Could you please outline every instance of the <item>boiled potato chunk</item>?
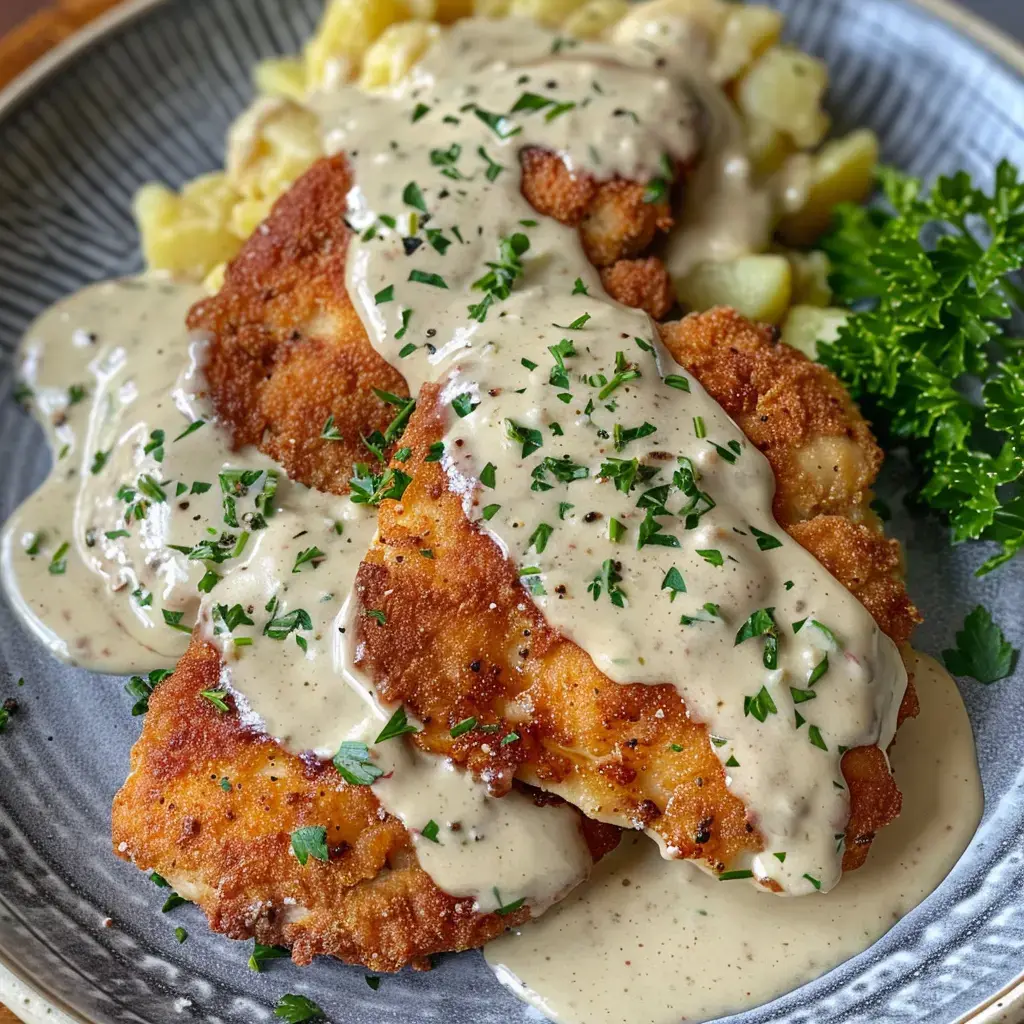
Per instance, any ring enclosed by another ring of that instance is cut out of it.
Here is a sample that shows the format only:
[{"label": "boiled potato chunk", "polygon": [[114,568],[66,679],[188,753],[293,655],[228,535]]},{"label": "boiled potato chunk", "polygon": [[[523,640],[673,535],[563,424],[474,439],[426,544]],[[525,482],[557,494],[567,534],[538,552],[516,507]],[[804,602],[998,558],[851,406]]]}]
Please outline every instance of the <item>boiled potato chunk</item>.
[{"label": "boiled potato chunk", "polygon": [[759,5],[737,5],[729,13],[719,34],[717,55],[713,65],[713,77],[718,81],[728,81],[735,78],[772,45],[778,41],[783,24],[783,17],[778,11]]},{"label": "boiled potato chunk", "polygon": [[473,14],[480,17],[494,18],[496,19],[508,16],[511,0],[473,0]]},{"label": "boiled potato chunk", "polygon": [[365,89],[383,88],[395,84],[403,78],[440,34],[441,30],[439,25],[424,21],[409,21],[390,25],[365,54],[359,85]]},{"label": "boiled potato chunk", "polygon": [[808,245],[817,239],[829,226],[835,206],[842,202],[861,202],[872,192],[879,153],[878,139],[871,130],[860,129],[843,138],[827,143],[813,159],[810,182],[805,203],[801,208],[785,216],[780,223],[778,231],[783,240],[792,245]]},{"label": "boiled potato chunk", "polygon": [[632,4],[630,12],[619,21],[611,35],[613,41],[624,45],[647,38],[663,35],[658,26],[665,22],[682,21],[694,26],[703,32],[709,44],[709,49],[713,50],[719,34],[723,28],[731,6],[719,0],[646,0],[640,3]]},{"label": "boiled potato chunk", "polygon": [[773,46],[760,56],[738,83],[736,98],[739,108],[750,121],[761,121],[789,135],[798,148],[807,148],[817,145],[827,132],[830,123],[820,104],[828,82],[827,68],[824,63],[806,54],[787,47]]},{"label": "boiled potato chunk", "polygon": [[785,133],[762,121],[755,121],[747,124],[747,151],[756,174],[763,179],[769,177],[780,169],[788,158],[796,152],[796,148],[790,137]]},{"label": "boiled potato chunk", "polygon": [[403,0],[330,0],[317,31],[305,48],[305,58],[308,82],[312,88],[352,78],[361,65],[363,56],[372,44],[391,24],[408,19],[410,12]]},{"label": "boiled potato chunk", "polygon": [[297,102],[301,102],[305,96],[307,87],[306,76],[306,68],[302,61],[296,58],[271,58],[263,61],[256,65],[253,77],[257,90],[264,95],[283,98]]},{"label": "boiled potato chunk", "polygon": [[792,294],[791,301],[793,305],[803,305],[823,307],[830,305],[832,298],[832,292],[828,279],[831,272],[831,265],[827,255],[819,250],[804,252],[793,250],[780,250],[790,262],[793,276]]},{"label": "boiled potato chunk", "polygon": [[780,340],[807,355],[812,360],[817,358],[817,346],[819,342],[832,342],[836,340],[840,327],[847,322],[850,314],[845,310],[833,307],[819,307],[803,305],[795,305],[790,308],[782,327]]},{"label": "boiled potato chunk", "polygon": [[584,4],[570,15],[564,23],[563,28],[572,36],[583,39],[593,39],[600,36],[623,18],[631,10],[627,0],[588,0]]},{"label": "boiled potato chunk", "polygon": [[682,304],[695,311],[703,311],[715,306],[730,306],[749,319],[777,324],[783,319],[790,302],[792,287],[792,273],[790,263],[784,256],[773,254],[747,255],[731,261],[701,263],[684,278],[676,280],[676,294]]}]

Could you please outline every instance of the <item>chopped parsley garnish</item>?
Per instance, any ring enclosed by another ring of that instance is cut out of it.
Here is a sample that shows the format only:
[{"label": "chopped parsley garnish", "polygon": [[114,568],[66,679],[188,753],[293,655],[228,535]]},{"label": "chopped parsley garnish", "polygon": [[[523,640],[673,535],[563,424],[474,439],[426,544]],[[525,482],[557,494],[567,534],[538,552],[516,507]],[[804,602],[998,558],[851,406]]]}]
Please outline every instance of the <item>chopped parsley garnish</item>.
[{"label": "chopped parsley garnish", "polygon": [[[646,421],[641,426],[630,428],[624,428],[619,424],[615,424],[613,428],[613,443],[616,450],[621,452],[630,443],[648,436],[656,432],[656,426]],[[609,384],[613,383],[617,378],[626,376],[617,374]]]},{"label": "chopped parsley garnish", "polygon": [[669,374],[663,378],[664,383],[670,387],[686,392],[690,392],[690,383],[688,379],[680,375]]},{"label": "chopped parsley garnish", "polygon": [[400,705],[395,711],[381,731],[374,742],[379,743],[407,734],[419,732],[417,727],[408,722],[407,714],[403,705]]},{"label": "chopped parsley garnish", "polygon": [[784,863],[787,855],[785,852],[777,852],[772,855],[777,859],[778,859],[780,863]]},{"label": "chopped parsley garnish", "polygon": [[492,463],[488,462],[480,473],[480,483],[492,489],[496,486],[496,466]]},{"label": "chopped parsley garnish", "polygon": [[524,272],[520,257],[530,249],[530,243],[528,237],[522,233],[516,232],[500,241],[498,260],[486,264],[489,269],[487,273],[472,283],[472,288],[485,293],[481,302],[467,308],[472,319],[483,322],[491,305],[496,302],[506,299],[511,293],[512,285]]},{"label": "chopped parsley garnish", "polygon": [[300,551],[296,557],[292,570],[293,573],[298,573],[303,565],[311,565],[315,570],[326,557],[326,553],[315,546]]},{"label": "chopped parsley garnish", "polygon": [[554,528],[549,524],[542,522],[536,528],[530,536],[527,551],[531,546],[535,549],[537,553],[542,553],[546,547]]},{"label": "chopped parsley garnish", "polygon": [[95,452],[90,468],[90,473],[93,475],[99,474],[106,464],[112,452],[112,448],[107,450]]},{"label": "chopped parsley garnish", "polygon": [[84,385],[76,384],[72,384],[67,391],[67,404],[70,406],[76,405],[85,399],[87,395],[87,390]]},{"label": "chopped parsley garnish", "polygon": [[487,153],[483,146],[479,146],[477,150],[478,155],[486,162],[487,166],[485,173],[487,180],[492,182],[496,180],[497,178],[506,167],[494,161]]},{"label": "chopped parsley garnish", "polygon": [[425,839],[438,844],[439,826],[432,818],[420,831],[421,836]]},{"label": "chopped parsley garnish", "polygon": [[161,429],[156,429],[150,432],[149,440],[143,450],[143,454],[152,454],[156,462],[162,462],[164,457],[164,452],[165,432]]},{"label": "chopped parsley garnish", "polygon": [[336,769],[345,781],[353,785],[370,785],[384,773],[372,760],[366,743],[356,741],[347,741],[342,743],[332,760]]},{"label": "chopped parsley garnish", "polygon": [[150,671],[147,676],[132,676],[125,686],[125,691],[135,700],[130,712],[133,717],[146,714],[149,707],[149,698],[156,686],[171,675],[171,670],[163,669]]},{"label": "chopped parsley garnish", "polygon": [[660,590],[670,590],[670,601],[674,601],[678,593],[686,593],[686,586],[684,578],[677,568],[673,566],[667,572],[662,582]]},{"label": "chopped parsley garnish", "polygon": [[672,184],[675,176],[671,160],[664,154],[660,162],[662,174],[649,180],[645,189],[642,201],[646,204],[659,203],[667,199]]},{"label": "chopped parsley garnish", "polygon": [[725,767],[738,767],[741,765],[735,757],[731,755],[725,763]]},{"label": "chopped parsley garnish", "polygon": [[810,674],[807,681],[808,686],[813,687],[824,675],[828,671],[829,665],[828,655],[826,652],[820,661],[815,665]]},{"label": "chopped parsley garnish", "polygon": [[779,539],[750,525],[750,532],[755,537],[758,546],[761,551],[767,551],[782,547],[782,543]]},{"label": "chopped parsley garnish", "polygon": [[427,213],[428,211],[421,189],[416,182],[409,182],[404,188],[402,197],[405,204],[414,208],[423,213]]},{"label": "chopped parsley garnish", "polygon": [[478,721],[476,717],[468,717],[458,723],[450,729],[450,734],[451,738],[457,738],[465,734],[474,729]]},{"label": "chopped parsley garnish", "polygon": [[355,473],[350,481],[350,500],[354,503],[379,505],[382,500],[387,499],[400,500],[408,486],[412,481],[412,477],[400,470],[388,467],[381,473],[373,473],[365,463],[355,463]]},{"label": "chopped parsley garnish", "polygon": [[179,944],[183,944],[188,939],[188,933],[186,929],[179,926],[174,929],[174,933],[176,940]]},{"label": "chopped parsley garnish", "polygon": [[501,508],[500,504],[491,504],[484,507],[481,513],[482,517],[485,521],[489,521]]},{"label": "chopped parsley garnish", "polygon": [[368,986],[374,991],[378,991],[379,989],[381,979],[379,976],[365,975],[365,980]]},{"label": "chopped parsley garnish", "polygon": [[800,704],[816,698],[818,693],[811,689],[803,689],[790,687],[790,691],[794,704]]},{"label": "chopped parsley garnish", "polygon": [[1009,676],[1014,669],[1019,654],[1005,638],[1000,628],[993,620],[990,613],[980,604],[966,616],[963,627],[956,635],[956,647],[944,650],[942,656],[947,669],[954,675],[971,677],[984,684],[990,684]]},{"label": "chopped parsley garnish", "polygon": [[495,898],[499,905],[494,911],[500,916],[506,916],[511,914],[520,909],[525,903],[525,897],[504,905],[496,886],[493,890]]},{"label": "chopped parsley garnish", "polygon": [[522,127],[516,125],[504,115],[489,112],[474,106],[474,114],[495,133],[499,139],[505,140],[521,133]]},{"label": "chopped parsley garnish", "polygon": [[769,714],[777,714],[778,709],[767,687],[763,686],[755,696],[744,696],[744,717],[752,716],[760,722],[765,722]]},{"label": "chopped parsley garnish", "polygon": [[415,123],[424,117],[431,109],[429,106],[419,101],[414,109],[411,118],[411,122]]},{"label": "chopped parsley garnish", "polygon": [[207,689],[200,691],[200,695],[214,706],[220,713],[226,713],[230,710],[225,698],[228,696],[227,691],[217,688],[213,689]]},{"label": "chopped parsley garnish", "polygon": [[764,667],[770,670],[775,670],[778,666],[779,632],[773,617],[774,608],[759,609],[750,615],[737,633],[734,644],[738,645],[746,640],[758,637],[764,637],[763,660]]},{"label": "chopped parsley garnish", "polygon": [[553,324],[551,325],[563,330],[581,330],[591,318],[590,313],[584,313],[567,325]]},{"label": "chopped parsley garnish", "polygon": [[210,593],[222,577],[212,569],[208,569],[198,583],[197,586],[198,591],[202,593]]},{"label": "chopped parsley garnish", "polygon": [[166,899],[161,908],[161,913],[169,913],[178,907],[191,902],[173,891]]},{"label": "chopped parsley garnish", "polygon": [[466,417],[479,405],[479,401],[474,401],[471,393],[467,392],[459,395],[454,398],[451,403],[452,408],[460,418]]},{"label": "chopped parsley garnish", "polygon": [[522,426],[509,419],[505,419],[506,437],[522,445],[522,457],[526,457],[543,446],[543,438],[539,430]]},{"label": "chopped parsley garnish", "polygon": [[408,278],[409,282],[419,283],[447,290],[448,286],[443,277],[435,273],[423,271],[417,268],[411,271]]},{"label": "chopped parsley garnish", "polygon": [[511,109],[510,113],[514,114],[522,111],[533,112],[541,110],[552,105],[555,101],[531,92],[523,92]]},{"label": "chopped parsley garnish", "polygon": [[304,826],[291,833],[291,848],[301,866],[306,865],[310,856],[317,860],[325,862],[329,861],[329,853],[326,840],[327,829],[323,826]]},{"label": "chopped parsley garnish", "polygon": [[191,633],[192,627],[184,624],[181,622],[184,613],[181,611],[171,611],[167,609],[162,609],[162,616],[166,625],[176,630],[187,633]]},{"label": "chopped parsley garnish", "polygon": [[[412,309],[406,308],[401,311],[401,316],[402,326],[395,334],[395,339],[399,340],[406,334],[411,317],[414,314]],[[399,351],[399,358],[405,358],[416,350],[416,346],[412,343],[408,343]]]},{"label": "chopped parsley garnish", "polygon": [[314,1001],[302,995],[286,994],[280,998],[274,1010],[274,1014],[289,1024],[315,1024],[326,1020],[326,1014]]},{"label": "chopped parsley garnish", "polygon": [[57,549],[52,556],[48,566],[48,573],[51,575],[63,575],[66,573],[67,565],[66,555],[70,548],[70,543],[65,541]]},{"label": "chopped parsley garnish", "polygon": [[573,509],[576,505],[566,502],[560,502],[558,511],[559,519],[564,521],[568,512]]},{"label": "chopped parsley garnish", "polygon": [[589,292],[587,287],[581,278],[577,277],[575,280],[573,289],[571,294],[574,295],[580,294],[589,296]]},{"label": "chopped parsley garnish", "polygon": [[394,300],[394,285],[388,285],[387,287],[377,292],[374,296],[374,301],[377,306]]},{"label": "chopped parsley garnish", "polygon": [[438,441],[430,444],[427,455],[424,460],[426,462],[437,462],[441,460],[444,452],[444,445],[443,441]]},{"label": "chopped parsley garnish", "polygon": [[644,521],[639,525],[636,548],[640,549],[647,545],[653,545],[676,548],[680,547],[680,540],[673,534],[663,533],[664,526],[656,520],[654,508],[647,507]]},{"label": "chopped parsley garnish", "polygon": [[263,945],[254,941],[254,949],[248,961],[248,967],[255,972],[260,972],[262,963],[267,960],[291,957],[290,950],[285,947],[277,945]]},{"label": "chopped parsley garnish", "polygon": [[699,439],[702,439],[706,437],[706,428],[704,420],[700,415],[693,418],[693,424],[695,436]]},{"label": "chopped parsley garnish", "polygon": [[386,613],[382,610],[376,609],[368,609],[364,612],[366,616],[373,619],[381,626],[386,625],[387,621]]},{"label": "chopped parsley garnish", "polygon": [[512,743],[517,742],[520,738],[519,734],[515,732],[510,732],[502,738],[499,744],[500,748]]},{"label": "chopped parsley garnish", "polygon": [[812,745],[819,748],[824,751],[828,751],[827,745],[821,735],[819,727],[815,725],[810,725],[808,733],[809,739]]},{"label": "chopped parsley garnish", "polygon": [[311,631],[313,627],[310,615],[303,609],[296,609],[281,616],[275,616],[264,626],[263,634],[275,640],[283,640],[297,630]]},{"label": "chopped parsley garnish", "polygon": [[608,528],[608,538],[613,543],[618,543],[626,533],[626,526],[614,517],[610,517]]},{"label": "chopped parsley garnish", "polygon": [[820,891],[821,887],[821,883],[819,879],[816,878],[808,873],[805,873],[802,877],[809,881],[813,885],[815,889]]},{"label": "chopped parsley garnish", "polygon": [[721,552],[717,549],[699,549],[695,552],[702,557],[705,561],[714,566],[720,567],[725,563]]},{"label": "chopped parsley garnish", "polygon": [[592,594],[594,601],[598,600],[603,592],[607,593],[609,599],[614,606],[621,608],[625,606],[626,595],[618,585],[622,581],[622,576],[617,570],[617,563],[611,559],[603,561],[601,568],[592,580],[588,583],[587,591]]},{"label": "chopped parsley garnish", "polygon": [[537,464],[531,472],[532,481],[531,490],[541,492],[552,489],[552,485],[546,481],[548,473],[558,481],[566,484],[589,477],[589,468],[572,462],[567,455],[561,458],[546,457]]},{"label": "chopped parsley garnish", "polygon": [[752,870],[735,870],[723,872],[717,876],[719,881],[750,879],[754,877]]}]

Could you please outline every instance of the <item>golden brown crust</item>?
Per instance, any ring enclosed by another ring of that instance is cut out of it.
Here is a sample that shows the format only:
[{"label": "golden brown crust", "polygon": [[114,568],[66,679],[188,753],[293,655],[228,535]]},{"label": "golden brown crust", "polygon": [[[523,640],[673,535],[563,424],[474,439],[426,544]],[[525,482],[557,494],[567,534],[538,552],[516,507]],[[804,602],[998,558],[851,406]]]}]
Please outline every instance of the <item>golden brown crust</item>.
[{"label": "golden brown crust", "polygon": [[[597,267],[608,267],[620,260],[638,257],[653,241],[657,233],[669,231],[674,224],[668,200],[652,203],[644,203],[645,185],[620,179],[601,181],[588,175],[571,172],[557,155],[538,149],[524,149],[521,154],[523,194],[539,213],[550,216],[564,224],[579,227],[581,241],[588,259]],[[614,297],[628,305],[630,301],[611,291]]]},{"label": "golden brown crust", "polygon": [[[761,839],[747,819],[743,803],[728,790],[723,769],[702,724],[691,721],[674,686],[615,685],[600,673],[581,649],[546,624],[494,542],[468,522],[439,465],[421,461],[429,445],[444,433],[436,388],[425,388],[403,441],[415,454],[405,467],[414,477],[401,502],[382,504],[378,537],[358,575],[357,590],[363,606],[386,611],[387,626],[361,624],[365,668],[376,679],[382,698],[407,704],[428,725],[417,741],[427,749],[445,752],[483,777],[500,793],[516,775],[556,790],[588,812],[650,829],[682,856],[701,858],[717,868],[730,863],[741,851],[761,849]],[[871,432],[834,378],[776,342],[770,329],[754,326],[728,310],[688,319],[666,331],[691,372],[714,396],[730,387],[722,402],[776,464],[791,465],[787,444],[805,447],[823,430],[856,446],[864,469],[843,501],[850,516],[866,500],[878,460]],[[900,579],[898,546],[867,525],[833,514],[784,525],[857,596],[896,643],[904,643],[918,617]],[[882,752],[864,747],[846,754],[843,765],[852,793],[846,867],[861,863],[873,834],[899,813],[900,797]],[[776,506],[796,511],[807,503],[799,492],[832,493],[800,473],[782,473]],[[491,735],[470,732],[452,741],[449,728],[469,716],[519,734],[520,741],[500,747]],[[910,686],[902,716],[914,713],[916,699]],[[424,546],[433,549],[433,560],[414,557]]]},{"label": "golden brown crust", "polygon": [[839,380],[824,367],[811,361],[795,349],[779,343],[774,327],[750,323],[731,309],[719,308],[660,326],[661,337],[674,358],[696,376],[707,392],[723,407],[771,463],[778,484],[773,512],[780,525],[806,520],[818,514],[858,515],[870,499],[870,488],[882,464],[882,454],[868,426]]},{"label": "golden brown crust", "polygon": [[[307,965],[316,955],[330,955],[380,971],[392,971],[435,952],[476,947],[530,916],[527,907],[505,917],[474,912],[472,898],[456,898],[438,889],[419,864],[404,824],[384,811],[370,787],[346,785],[330,763],[290,755],[274,741],[242,725],[235,711],[221,713],[198,693],[218,685],[221,662],[217,650],[197,636],[171,676],[153,692],[141,737],[132,750],[130,775],[113,803],[113,842],[116,853],[144,870],[155,870],[206,913],[212,929],[234,938],[291,946],[294,961]],[[299,863],[290,850],[290,832],[305,825],[326,826],[330,860]],[[615,845],[614,830],[587,822],[584,831],[596,858]]]},{"label": "golden brown crust", "polygon": [[[291,478],[324,491],[345,493],[353,463],[368,456],[360,437],[386,428],[395,410],[372,393],[373,386],[405,397],[408,393],[403,377],[374,351],[344,286],[348,231],[343,222],[350,179],[343,156],[318,161],[275,205],[271,213],[227,269],[224,286],[216,296],[198,303],[190,313],[187,326],[210,336],[205,372],[217,412],[232,429],[235,446],[252,444],[282,464]],[[320,436],[329,415],[342,440],[324,440]]]},{"label": "golden brown crust", "polygon": [[671,310],[676,300],[671,281],[666,268],[659,258],[649,257],[641,259],[622,259],[601,270],[601,281],[606,292],[616,297],[619,302],[646,311],[653,319],[661,319]]}]

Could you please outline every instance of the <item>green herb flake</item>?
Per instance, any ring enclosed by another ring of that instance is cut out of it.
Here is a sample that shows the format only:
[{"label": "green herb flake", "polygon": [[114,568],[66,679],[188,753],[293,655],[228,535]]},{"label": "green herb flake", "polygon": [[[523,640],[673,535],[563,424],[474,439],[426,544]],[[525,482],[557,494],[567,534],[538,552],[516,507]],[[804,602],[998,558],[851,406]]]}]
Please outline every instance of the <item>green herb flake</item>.
[{"label": "green herb flake", "polygon": [[979,605],[965,617],[962,629],[956,633],[956,647],[944,650],[942,654],[946,668],[955,675],[973,678],[982,684],[991,684],[1009,676],[1014,670],[1019,654],[1006,639],[1002,631],[986,608]]},{"label": "green herb flake", "polygon": [[327,829],[323,826],[303,826],[291,833],[291,848],[302,867],[307,864],[309,857],[325,862],[329,861],[329,853],[326,840]]},{"label": "green herb flake", "polygon": [[316,1024],[326,1021],[326,1014],[315,1002],[305,996],[292,994],[285,994],[280,999],[274,1009],[274,1014],[289,1024]]},{"label": "green herb flake", "polygon": [[332,760],[336,769],[344,780],[351,785],[370,785],[384,773],[373,761],[365,743],[354,741],[347,741],[342,743]]},{"label": "green herb flake", "polygon": [[450,729],[450,734],[451,738],[457,738],[471,731],[477,724],[477,717],[468,717],[458,723]]}]

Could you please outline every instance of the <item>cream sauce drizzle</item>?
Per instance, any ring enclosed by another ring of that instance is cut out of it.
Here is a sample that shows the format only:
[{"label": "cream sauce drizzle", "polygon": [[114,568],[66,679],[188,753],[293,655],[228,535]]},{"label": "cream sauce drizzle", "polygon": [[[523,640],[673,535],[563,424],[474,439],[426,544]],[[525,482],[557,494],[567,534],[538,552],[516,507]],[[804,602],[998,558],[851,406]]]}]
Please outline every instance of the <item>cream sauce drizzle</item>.
[{"label": "cream sauce drizzle", "polygon": [[827,899],[774,900],[745,886],[719,882],[697,871],[666,865],[641,838],[628,840],[597,867],[591,881],[539,921],[517,929],[486,947],[485,956],[501,981],[555,1021],[571,1024],[671,1024],[715,1018],[770,1000],[818,976],[872,944],[937,888],[969,843],[981,816],[982,794],[970,724],[954,682],[932,658],[918,654],[914,670],[922,707],[919,718],[904,723],[893,751],[893,767],[905,800],[900,818],[877,836],[866,865],[847,875]]},{"label": "cream sauce drizzle", "polygon": [[[382,96],[339,90],[319,99],[329,152],[348,152],[356,168],[348,213],[355,230],[348,261],[348,289],[377,350],[404,373],[414,394],[425,380],[440,380],[449,420],[442,463],[466,510],[520,567],[531,594],[550,622],[578,643],[606,675],[619,682],[675,683],[693,715],[709,725],[733,789],[746,803],[766,840],[766,851],[735,867],[778,882],[788,894],[827,891],[839,880],[848,798],[839,765],[842,749],[863,744],[889,745],[907,677],[898,653],[860,603],[775,524],[770,510],[775,480],[768,464],[727,416],[666,352],[647,315],[607,299],[573,229],[537,216],[520,192],[518,153],[531,145],[558,152],[572,168],[646,181],[664,173],[664,156],[686,162],[698,152],[698,109],[690,78],[655,68],[656,51],[582,44],[552,55],[558,36],[530,23],[471,21],[457,23],[408,81]],[[484,297],[475,283],[498,256],[499,240],[516,234],[523,240],[515,284],[483,312],[469,309]],[[770,608],[780,635],[777,659],[769,657],[763,636],[737,643],[745,620]],[[486,176],[489,161],[504,169]]]},{"label": "cream sauce drizzle", "polygon": [[[7,523],[3,536],[5,587],[22,619],[61,659],[101,672],[143,672],[183,654],[194,621],[224,655],[220,688],[233,692],[245,723],[276,738],[288,749],[330,758],[344,740],[362,742],[383,776],[373,787],[384,808],[408,824],[422,865],[444,891],[474,898],[483,913],[525,899],[537,915],[587,876],[592,863],[576,812],[567,806],[539,807],[519,792],[497,801],[485,787],[444,759],[424,756],[402,738],[375,743],[391,712],[376,704],[369,683],[353,667],[345,639],[354,574],[376,531],[375,509],[289,481],[277,465],[254,449],[231,450],[230,439],[196,393],[202,390],[202,342],[184,331],[185,314],[200,290],[154,278],[98,284],[62,301],[33,324],[24,340],[22,373],[56,456],[50,476]],[[430,819],[439,825],[435,842],[422,835]],[[96,473],[91,472],[96,452],[107,453]],[[83,392],[70,404],[68,388],[81,385]],[[55,555],[65,571],[49,571]],[[182,618],[168,626],[163,611]],[[200,419],[204,425],[174,440]],[[149,476],[148,498],[138,481]],[[208,572],[208,591],[197,589]],[[197,494],[193,481],[210,486]]]}]

